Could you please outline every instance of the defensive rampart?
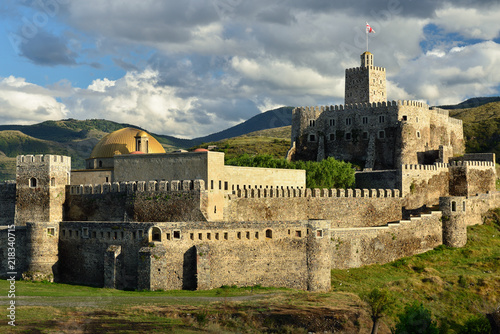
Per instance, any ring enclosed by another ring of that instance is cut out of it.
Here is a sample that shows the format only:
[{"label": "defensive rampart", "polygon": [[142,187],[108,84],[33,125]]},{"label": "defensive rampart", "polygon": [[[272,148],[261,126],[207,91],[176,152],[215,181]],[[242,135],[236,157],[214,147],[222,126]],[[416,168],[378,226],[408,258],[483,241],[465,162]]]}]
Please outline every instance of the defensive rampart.
[{"label": "defensive rampart", "polygon": [[415,209],[423,206],[438,205],[440,197],[445,196],[449,194],[449,164],[441,163],[436,163],[433,165],[420,165],[406,164],[401,166],[401,177],[400,175],[402,195],[406,197],[405,202],[405,207],[408,209]]},{"label": "defensive rampart", "polygon": [[62,222],[59,255],[61,278],[65,282],[122,288],[147,289],[209,289],[226,285],[250,286],[255,285],[297,288],[307,290],[328,290],[330,282],[329,229],[325,222],[291,222],[285,226],[280,223],[208,223],[204,222],[182,223],[138,223]]},{"label": "defensive rampart", "polygon": [[362,266],[377,263],[386,263],[402,257],[408,256],[424,252],[432,249],[442,243],[441,212],[436,211],[429,214],[424,214],[419,217],[413,217],[409,220],[402,220],[396,223],[391,223],[386,226],[366,228],[354,228],[332,229],[331,233],[332,241],[332,268],[344,269]]},{"label": "defensive rampart", "polygon": [[[13,276],[20,278],[22,273],[26,271],[27,267],[27,235],[25,226],[14,226],[14,228],[6,226],[0,226],[0,278],[6,278]],[[8,249],[14,247],[15,249],[15,256],[12,260],[12,251]],[[18,274],[6,274],[10,272],[15,272]]]},{"label": "defensive rampart", "polygon": [[15,215],[16,191],[16,186],[15,182],[12,181],[0,183],[0,226],[14,224]]},{"label": "defensive rampart", "polygon": [[206,219],[204,214],[206,198],[206,191],[202,190],[205,186],[203,180],[186,180],[182,181],[150,181],[105,183],[101,185],[72,185],[66,187],[67,197],[64,207],[64,221],[135,221],[139,222],[176,221],[198,221]]},{"label": "defensive rampart", "polygon": [[274,189],[241,189],[227,196],[224,212],[224,221],[269,221],[318,220],[331,220],[334,227],[372,226],[384,225],[389,221],[401,220],[402,216],[402,199],[398,190],[387,189]]}]

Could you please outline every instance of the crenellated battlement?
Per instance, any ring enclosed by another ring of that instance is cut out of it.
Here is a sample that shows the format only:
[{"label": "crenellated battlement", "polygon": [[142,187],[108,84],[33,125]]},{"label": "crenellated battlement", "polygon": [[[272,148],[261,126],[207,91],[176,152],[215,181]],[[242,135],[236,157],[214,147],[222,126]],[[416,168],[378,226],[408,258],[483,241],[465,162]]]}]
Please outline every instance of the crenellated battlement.
[{"label": "crenellated battlement", "polygon": [[372,70],[385,72],[387,70],[383,67],[375,66],[368,66],[366,67],[358,67],[346,69],[346,74],[353,74],[363,72],[368,70],[368,69]]},{"label": "crenellated battlement", "polygon": [[71,157],[67,156],[57,155],[18,155],[17,158],[17,165],[22,165],[26,166],[33,165],[47,164],[52,165],[71,165]]},{"label": "crenellated battlement", "polygon": [[[362,103],[358,103],[342,105],[318,106],[310,106],[298,107],[294,110],[305,112],[328,112],[350,110],[360,110],[378,108],[384,108],[402,106],[413,106],[423,108],[430,108],[427,104],[423,102],[411,100],[395,100],[391,101],[384,102]],[[430,110],[435,110],[431,108]]]},{"label": "crenellated battlement", "polygon": [[400,191],[397,189],[317,189],[319,188],[311,189],[298,189],[290,188],[286,189],[275,188],[271,189],[240,189],[232,193],[231,197],[235,196],[235,198],[309,198],[313,197],[332,198],[336,197],[341,198],[358,198],[362,197],[367,198],[396,198],[401,197]]},{"label": "crenellated battlement", "polygon": [[405,171],[415,170],[422,171],[436,171],[442,169],[448,169],[450,165],[447,163],[436,163],[432,165],[412,164],[405,164],[401,166],[401,169]]},{"label": "crenellated battlement", "polygon": [[144,181],[122,182],[105,183],[92,185],[93,184],[79,185],[68,185],[67,189],[70,195],[87,195],[94,194],[117,193],[153,192],[179,192],[177,191],[205,190],[205,180],[197,179],[195,180],[184,180],[162,181]]},{"label": "crenellated battlement", "polygon": [[491,167],[491,168],[495,167],[495,163],[490,161],[452,161],[450,165],[452,167]]}]

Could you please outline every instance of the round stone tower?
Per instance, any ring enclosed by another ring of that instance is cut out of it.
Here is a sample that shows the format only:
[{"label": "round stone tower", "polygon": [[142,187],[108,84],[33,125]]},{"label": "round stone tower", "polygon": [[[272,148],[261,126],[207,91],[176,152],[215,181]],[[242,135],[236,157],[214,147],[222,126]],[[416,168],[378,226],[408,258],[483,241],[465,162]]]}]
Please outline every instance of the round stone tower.
[{"label": "round stone tower", "polygon": [[440,202],[440,209],[442,213],[442,228],[443,244],[450,247],[463,247],[467,242],[467,226],[466,222],[467,204],[466,197],[458,196],[452,197],[440,197],[439,204]]},{"label": "round stone tower", "polygon": [[58,250],[59,228],[59,224],[44,222],[26,222],[27,242],[26,248],[27,254],[27,269],[25,273],[23,273],[23,277],[34,280],[47,280],[52,282],[57,274]]},{"label": "round stone tower", "polygon": [[324,221],[309,221],[308,227],[307,244],[307,265],[308,269],[307,286],[307,291],[329,291],[331,287],[331,249],[329,224]]}]

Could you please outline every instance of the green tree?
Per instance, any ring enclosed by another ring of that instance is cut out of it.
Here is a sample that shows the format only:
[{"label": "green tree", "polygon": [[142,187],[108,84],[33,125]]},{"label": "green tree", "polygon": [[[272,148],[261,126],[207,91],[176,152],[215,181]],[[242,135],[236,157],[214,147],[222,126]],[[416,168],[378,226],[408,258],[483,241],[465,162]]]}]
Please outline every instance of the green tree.
[{"label": "green tree", "polygon": [[439,332],[438,328],[432,318],[431,312],[422,305],[415,302],[415,303],[406,306],[404,312],[398,315],[399,322],[397,324],[395,328],[394,334],[438,334]]},{"label": "green tree", "polygon": [[370,314],[373,324],[371,333],[376,334],[380,323],[380,319],[386,315],[391,312],[394,304],[394,299],[387,290],[380,290],[374,287],[369,293],[360,295],[362,299],[369,305],[370,310]]},{"label": "green tree", "polygon": [[271,155],[259,155],[251,156],[246,153],[238,157],[225,160],[227,165],[254,167],[276,168],[293,169],[302,169],[306,170],[306,186],[309,188],[345,188],[352,187],[355,181],[354,170],[351,164],[341,161],[336,160],[330,157],[319,162],[311,161],[306,161],[288,162],[287,160],[275,158]]},{"label": "green tree", "polygon": [[474,316],[468,319],[464,325],[460,330],[458,333],[461,334],[490,334],[491,332],[491,326],[487,318],[483,315],[477,315],[479,316]]}]

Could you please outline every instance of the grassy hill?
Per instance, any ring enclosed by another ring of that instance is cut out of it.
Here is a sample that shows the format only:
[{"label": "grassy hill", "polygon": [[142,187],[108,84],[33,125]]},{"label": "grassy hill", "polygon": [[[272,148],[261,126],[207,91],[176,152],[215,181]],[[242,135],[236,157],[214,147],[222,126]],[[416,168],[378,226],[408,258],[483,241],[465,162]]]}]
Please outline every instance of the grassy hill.
[{"label": "grassy hill", "polygon": [[[19,154],[37,154],[48,153],[68,155],[72,157],[73,168],[83,168],[84,162],[97,142],[106,134],[125,127],[139,127],[124,123],[118,123],[101,119],[83,120],[66,119],[58,121],[48,121],[32,125],[0,125],[0,181],[13,178],[15,173],[14,157]],[[291,119],[292,107],[283,107],[262,113],[253,117],[247,121],[225,130],[208,136],[187,140],[165,135],[151,134],[160,142],[167,152],[179,149],[202,147],[213,145],[217,146],[219,151],[225,152],[228,158],[246,153],[251,154],[270,154],[276,157],[284,157],[290,147]],[[440,106],[450,109],[450,115],[463,120],[467,152],[495,152],[500,162],[500,102],[498,97],[470,99],[454,106]],[[465,109],[466,105],[475,107]]]},{"label": "grassy hill", "polygon": [[237,137],[206,143],[194,147],[191,149],[200,148],[198,147],[207,148],[210,146],[216,146],[215,152],[216,151],[224,152],[226,159],[228,159],[245,154],[253,155],[260,154],[268,154],[278,158],[284,158],[291,145],[291,125],[277,128],[262,130],[253,132]]},{"label": "grassy hill", "polygon": [[450,116],[463,120],[464,130],[464,136],[466,140],[466,152],[476,152],[480,153],[487,152],[492,152],[496,154],[497,162],[500,162],[500,102],[492,102],[474,108],[450,110]]},{"label": "grassy hill", "polygon": [[446,109],[459,109],[474,108],[493,102],[498,102],[500,101],[500,97],[496,96],[498,97],[479,97],[471,98],[460,103],[455,105],[445,105],[439,106],[439,108]]},{"label": "grassy hill", "polygon": [[[366,304],[360,299],[360,295],[374,288],[387,290],[395,299],[392,312],[383,318],[379,333],[389,333],[396,321],[396,315],[403,310],[404,305],[417,301],[429,309],[441,328],[440,333],[459,333],[467,319],[493,312],[500,304],[500,210],[489,213],[485,225],[468,227],[468,242],[464,248],[450,248],[442,246],[423,254],[405,258],[383,265],[374,265],[346,270],[332,270],[332,289],[328,292],[316,293],[284,289],[263,288],[259,286],[245,288],[225,287],[207,291],[125,291],[74,285],[16,281],[16,327],[10,328],[12,333],[86,332],[137,333],[167,332],[172,333],[303,333],[313,332],[356,333],[369,333],[372,325]],[[0,289],[8,291],[9,281],[0,280]]]},{"label": "grassy hill", "polygon": [[219,140],[240,136],[252,132],[291,125],[293,107],[283,107],[268,111],[259,114],[242,123],[230,128],[217,133],[206,136],[193,139],[196,145],[208,142],[221,141]]},{"label": "grassy hill", "polygon": [[[68,119],[57,121],[48,121],[32,125],[0,125],[0,181],[15,178],[15,156],[22,154],[58,154],[71,156],[73,169],[83,168],[85,159],[89,157],[93,148],[102,137],[112,132],[125,127],[141,128],[133,125],[97,119],[89,120],[81,120]],[[171,151],[192,146],[194,141],[182,139],[164,135],[158,135],[151,133],[162,145],[166,151]]]}]

